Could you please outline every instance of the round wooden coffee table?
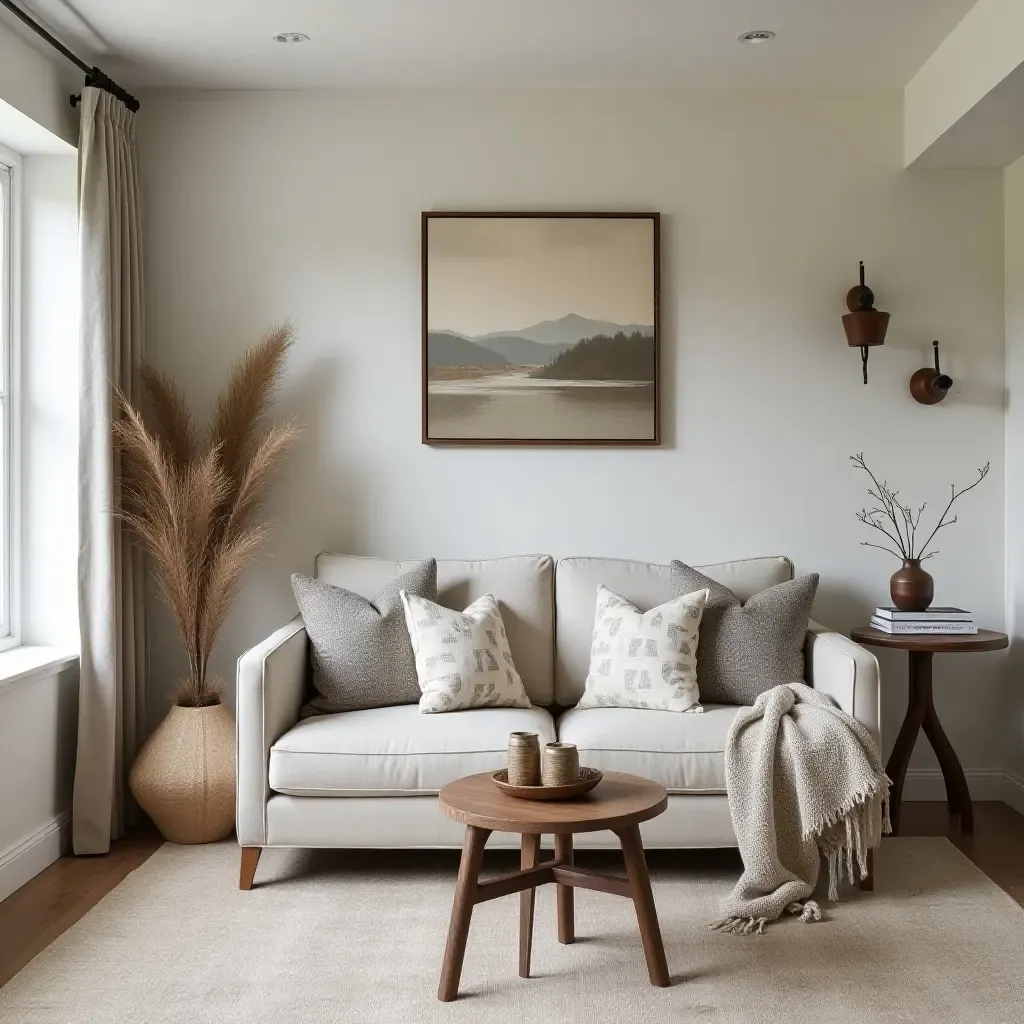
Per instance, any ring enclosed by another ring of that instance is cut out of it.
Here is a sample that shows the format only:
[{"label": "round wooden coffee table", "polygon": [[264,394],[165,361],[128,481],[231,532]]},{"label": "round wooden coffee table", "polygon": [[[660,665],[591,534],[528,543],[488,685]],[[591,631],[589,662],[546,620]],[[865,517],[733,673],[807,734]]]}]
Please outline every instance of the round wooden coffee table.
[{"label": "round wooden coffee table", "polygon": [[[474,904],[520,892],[519,974],[529,978],[535,889],[542,884],[555,883],[559,942],[574,942],[573,888],[580,887],[623,896],[634,902],[651,983],[661,987],[669,985],[669,975],[638,824],[666,811],[667,791],[656,782],[627,774],[608,772],[594,790],[578,800],[544,802],[512,798],[496,788],[489,772],[462,778],[444,787],[438,799],[443,813],[467,826],[437,998],[451,1002],[457,995]],[[611,875],[574,866],[573,833],[613,830],[622,844],[627,876]],[[486,842],[492,831],[521,833],[521,869],[483,882],[478,878]],[[555,835],[555,859],[539,864],[540,839],[543,834]]]}]

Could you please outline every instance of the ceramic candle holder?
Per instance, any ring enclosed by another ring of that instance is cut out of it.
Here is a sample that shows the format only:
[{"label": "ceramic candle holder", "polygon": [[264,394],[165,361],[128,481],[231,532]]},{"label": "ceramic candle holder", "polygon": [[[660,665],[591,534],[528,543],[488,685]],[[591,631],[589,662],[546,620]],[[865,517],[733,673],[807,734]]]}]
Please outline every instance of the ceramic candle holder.
[{"label": "ceramic candle holder", "polygon": [[535,786],[541,784],[541,763],[539,737],[535,732],[514,732],[509,735],[507,755],[508,783],[515,786]]},{"label": "ceramic candle holder", "polygon": [[541,771],[541,781],[544,786],[560,786],[572,784],[578,781],[580,768],[578,751],[576,745],[568,743],[557,742],[546,744],[543,751]]}]

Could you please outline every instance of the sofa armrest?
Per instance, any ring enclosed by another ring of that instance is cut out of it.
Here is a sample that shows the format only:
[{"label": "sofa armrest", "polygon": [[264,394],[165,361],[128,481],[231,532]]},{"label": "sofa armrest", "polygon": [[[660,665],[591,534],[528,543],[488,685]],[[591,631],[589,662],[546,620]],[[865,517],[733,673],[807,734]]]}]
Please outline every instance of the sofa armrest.
[{"label": "sofa armrest", "polygon": [[867,727],[876,741],[880,743],[880,707],[878,663],[873,654],[843,635],[811,620],[808,627],[805,644],[805,671],[807,684],[832,697],[842,709]]},{"label": "sofa armrest", "polygon": [[305,693],[308,658],[306,630],[301,616],[297,617],[241,656],[237,665],[236,700],[237,774],[236,827],[239,844],[243,846],[263,846],[266,842],[266,806],[270,793],[268,781],[269,754],[272,744],[297,722]]}]

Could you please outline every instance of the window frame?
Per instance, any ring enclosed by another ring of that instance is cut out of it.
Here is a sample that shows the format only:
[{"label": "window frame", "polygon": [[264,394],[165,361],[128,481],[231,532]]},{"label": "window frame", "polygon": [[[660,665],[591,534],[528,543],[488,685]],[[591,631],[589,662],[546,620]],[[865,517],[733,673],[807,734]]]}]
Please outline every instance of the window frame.
[{"label": "window frame", "polygon": [[0,175],[7,200],[3,205],[3,222],[0,226],[0,245],[6,249],[0,270],[0,286],[7,299],[0,307],[0,427],[3,433],[0,448],[0,622],[0,653],[20,645],[20,545],[15,542],[20,528],[20,493],[21,441],[19,390],[21,322],[21,270],[22,256],[21,185],[22,161],[17,153],[0,145]]}]

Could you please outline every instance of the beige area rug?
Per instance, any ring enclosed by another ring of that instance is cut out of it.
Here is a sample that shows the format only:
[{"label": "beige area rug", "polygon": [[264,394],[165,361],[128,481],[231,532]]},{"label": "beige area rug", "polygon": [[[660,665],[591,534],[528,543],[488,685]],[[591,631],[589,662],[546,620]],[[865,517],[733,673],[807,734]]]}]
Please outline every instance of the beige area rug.
[{"label": "beige area rug", "polygon": [[[434,1022],[674,1024],[678,1022],[927,1022],[931,1024],[1020,1024],[1024,1019],[1024,911],[944,839],[887,839],[878,857],[876,891],[826,908],[827,920],[814,925],[787,918],[759,937],[724,936],[706,929],[719,897],[734,884],[739,864],[734,854],[681,853],[653,855],[651,872],[674,986],[663,991],[649,986],[631,903],[614,896],[577,891],[577,945],[560,947],[554,937],[554,890],[539,889],[532,979],[517,978],[517,897],[493,901],[475,908],[459,1002],[440,1005],[435,996],[456,867],[452,855],[266,851],[259,867],[256,890],[237,891],[238,852],[234,845],[188,848],[167,844],[0,991],[0,1020],[7,1024],[163,1024],[168,1021],[225,1024],[430,1024]],[[507,871],[508,859],[488,863]]]}]

